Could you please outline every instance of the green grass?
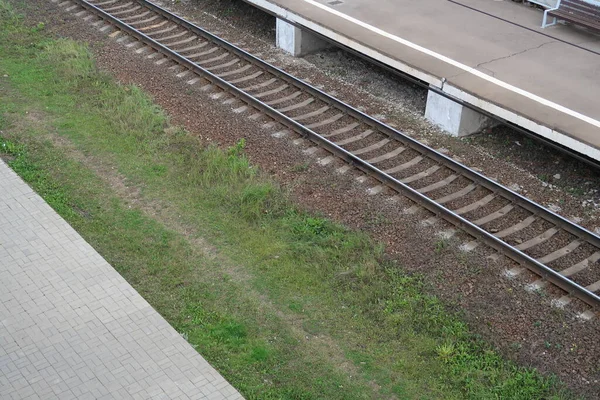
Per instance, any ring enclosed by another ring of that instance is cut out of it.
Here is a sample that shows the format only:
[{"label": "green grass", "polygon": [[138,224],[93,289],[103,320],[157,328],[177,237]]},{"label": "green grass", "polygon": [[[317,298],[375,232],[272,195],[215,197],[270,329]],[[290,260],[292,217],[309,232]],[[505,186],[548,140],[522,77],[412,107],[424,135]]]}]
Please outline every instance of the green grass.
[{"label": "green grass", "polygon": [[[92,55],[85,45],[65,39],[48,38],[42,25],[26,26],[5,0],[0,0],[0,155],[78,231],[191,343],[194,347],[249,399],[366,399],[370,398],[517,399],[568,398],[558,382],[530,369],[519,367],[505,360],[469,331],[468,327],[427,292],[425,283],[418,277],[405,274],[401,266],[385,258],[383,248],[362,233],[351,231],[319,215],[310,215],[297,208],[271,179],[252,166],[244,155],[244,141],[227,150],[205,145],[184,131],[169,124],[168,117],[137,87],[119,85],[96,69]],[[438,242],[434,251],[443,251],[446,243]]]}]

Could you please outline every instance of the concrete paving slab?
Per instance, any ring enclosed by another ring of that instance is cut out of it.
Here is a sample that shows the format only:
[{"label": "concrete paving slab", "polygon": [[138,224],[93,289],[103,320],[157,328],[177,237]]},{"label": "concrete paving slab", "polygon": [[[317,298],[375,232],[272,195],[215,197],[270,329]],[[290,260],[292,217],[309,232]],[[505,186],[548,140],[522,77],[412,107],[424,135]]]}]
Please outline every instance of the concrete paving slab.
[{"label": "concrete paving slab", "polygon": [[214,369],[75,231],[0,159],[0,399],[147,399],[154,398],[177,399],[242,399],[241,395]]},{"label": "concrete paving slab", "polygon": [[541,29],[542,12],[509,1],[447,0],[412,1],[408,0],[380,0],[376,4],[368,0],[244,0],[277,16],[314,31],[390,66],[420,79],[482,109],[600,161],[600,44],[600,36],[570,25]]}]

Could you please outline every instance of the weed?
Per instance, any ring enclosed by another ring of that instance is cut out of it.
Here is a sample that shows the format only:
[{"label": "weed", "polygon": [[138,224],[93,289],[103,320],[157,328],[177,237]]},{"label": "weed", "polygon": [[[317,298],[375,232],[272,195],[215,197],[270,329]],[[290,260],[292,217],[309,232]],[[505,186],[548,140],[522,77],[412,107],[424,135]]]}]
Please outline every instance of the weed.
[{"label": "weed", "polygon": [[322,218],[316,217],[312,217],[307,215],[303,215],[302,218],[298,219],[294,218],[292,228],[294,233],[298,236],[304,239],[312,240],[316,237],[320,237],[333,234],[331,227],[328,220]]},{"label": "weed", "polygon": [[448,239],[444,238],[438,238],[435,243],[435,245],[434,250],[436,254],[439,254],[444,250],[449,247],[450,244]]},{"label": "weed", "polygon": [[456,350],[454,344],[450,343],[446,343],[441,345],[440,345],[436,348],[436,352],[439,358],[444,362],[449,362],[454,354]]},{"label": "weed", "polygon": [[155,175],[159,177],[164,175],[166,174],[168,169],[167,167],[168,166],[156,164],[158,165],[151,165],[150,168],[151,172],[155,174]]},{"label": "weed", "polygon": [[251,351],[251,353],[249,357],[250,358],[250,362],[255,363],[265,362],[270,356],[271,352],[266,346],[262,345],[258,345],[254,347],[253,347]]},{"label": "weed", "polygon": [[468,269],[467,270],[468,275],[473,276],[478,275],[480,274],[482,270],[481,266],[477,265],[469,265]]},{"label": "weed", "polygon": [[298,173],[305,172],[309,169],[310,165],[311,164],[307,161],[302,163],[296,164],[291,168],[291,172]]},{"label": "weed", "polygon": [[572,188],[567,188],[567,192],[574,196],[579,197],[581,197],[585,195],[585,189],[582,187],[570,187]]},{"label": "weed", "polygon": [[17,13],[9,3],[5,0],[0,0],[0,27],[4,27],[8,31],[9,27],[12,31],[16,28],[20,28],[23,16]]},{"label": "weed", "polygon": [[89,76],[95,72],[96,68],[91,54],[86,45],[66,39],[60,39],[48,42],[44,46],[40,56],[45,61],[58,66],[64,79],[81,79]]},{"label": "weed", "polygon": [[374,227],[385,225],[390,223],[388,219],[383,214],[379,213],[376,213],[367,218],[367,226]]},{"label": "weed", "polygon": [[22,154],[23,150],[23,147],[18,145],[11,141],[4,139],[0,138],[0,152],[4,154],[16,157]]},{"label": "weed", "polygon": [[299,313],[303,312],[303,303],[296,300],[291,300],[288,306],[289,309],[294,312]]},{"label": "weed", "polygon": [[577,344],[573,343],[573,345],[572,343],[569,349],[570,352],[577,352],[578,348]]},{"label": "weed", "polygon": [[229,156],[232,158],[238,158],[242,156],[245,148],[246,143],[244,138],[241,138],[235,145],[230,147],[228,151]]},{"label": "weed", "polygon": [[45,28],[45,24],[43,22],[39,22],[33,29],[34,32],[38,32],[44,30]]}]

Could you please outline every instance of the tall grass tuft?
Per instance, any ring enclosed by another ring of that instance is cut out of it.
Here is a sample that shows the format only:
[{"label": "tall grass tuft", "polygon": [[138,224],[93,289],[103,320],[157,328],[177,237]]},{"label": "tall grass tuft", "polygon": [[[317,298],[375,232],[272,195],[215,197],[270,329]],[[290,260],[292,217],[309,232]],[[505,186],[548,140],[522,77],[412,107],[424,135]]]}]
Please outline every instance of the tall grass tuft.
[{"label": "tall grass tuft", "polygon": [[96,65],[92,55],[88,47],[84,44],[67,39],[60,39],[49,41],[45,44],[40,56],[45,61],[57,66],[57,68],[63,79],[76,80],[89,77],[96,74]]},{"label": "tall grass tuft", "polygon": [[5,29],[12,29],[20,27],[20,23],[22,16],[16,13],[11,5],[8,1],[4,0],[0,0],[0,28]]}]

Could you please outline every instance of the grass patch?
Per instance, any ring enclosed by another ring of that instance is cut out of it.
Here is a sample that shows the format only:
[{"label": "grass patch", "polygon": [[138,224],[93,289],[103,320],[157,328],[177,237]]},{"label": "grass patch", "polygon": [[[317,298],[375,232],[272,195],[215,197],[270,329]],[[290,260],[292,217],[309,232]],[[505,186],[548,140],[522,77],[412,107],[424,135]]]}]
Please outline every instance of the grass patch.
[{"label": "grass patch", "polygon": [[184,337],[248,398],[267,399],[466,398],[499,398],[522,399],[567,397],[556,380],[507,362],[474,335],[434,297],[428,294],[420,278],[406,275],[399,266],[383,257],[383,247],[359,232],[353,232],[329,220],[300,211],[274,182],[252,166],[244,155],[244,141],[226,150],[204,145],[189,134],[169,124],[168,117],[136,86],[122,86],[98,71],[88,47],[66,39],[53,39],[44,35],[44,26],[26,27],[5,0],[0,0],[0,121],[0,155],[79,232],[156,308]]}]

